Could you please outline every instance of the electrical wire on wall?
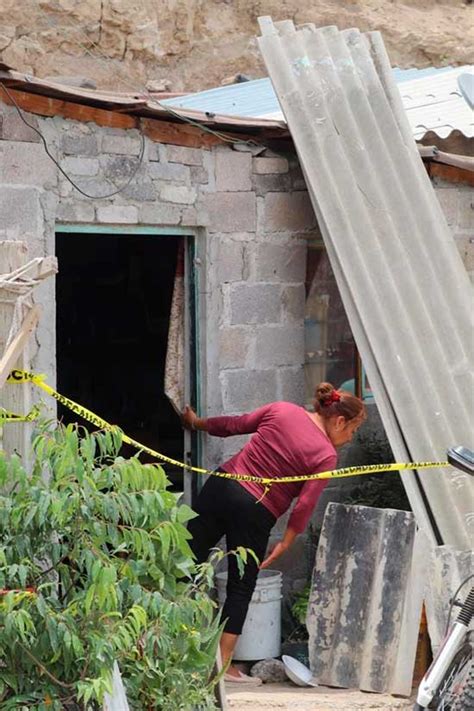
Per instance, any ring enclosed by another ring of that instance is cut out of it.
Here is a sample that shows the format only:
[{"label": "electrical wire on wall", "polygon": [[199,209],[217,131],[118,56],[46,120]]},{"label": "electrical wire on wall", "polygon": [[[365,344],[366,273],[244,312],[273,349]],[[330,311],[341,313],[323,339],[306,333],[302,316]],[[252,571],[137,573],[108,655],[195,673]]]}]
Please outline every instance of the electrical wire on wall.
[{"label": "electrical wire on wall", "polygon": [[116,195],[123,191],[130,184],[137,174],[142,163],[145,149],[145,139],[143,133],[140,131],[141,142],[141,146],[139,155],[137,159],[137,163],[132,172],[123,185],[111,192],[103,195],[93,195],[85,191],[80,187],[75,182],[66,172],[52,154],[48,146],[46,139],[39,129],[38,129],[25,118],[16,100],[12,94],[1,81],[0,86],[6,94],[18,113],[21,120],[40,137],[45,151],[48,156],[53,162],[61,173],[76,190],[84,196],[91,199],[97,199],[102,200]]}]

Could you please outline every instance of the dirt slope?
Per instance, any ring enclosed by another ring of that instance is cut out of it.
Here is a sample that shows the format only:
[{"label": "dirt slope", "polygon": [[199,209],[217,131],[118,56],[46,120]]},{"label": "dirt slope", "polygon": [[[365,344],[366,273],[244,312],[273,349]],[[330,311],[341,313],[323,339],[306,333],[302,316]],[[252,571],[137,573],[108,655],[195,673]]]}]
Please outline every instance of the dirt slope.
[{"label": "dirt slope", "polygon": [[271,15],[274,20],[292,18],[296,23],[313,22],[320,26],[335,24],[342,28],[358,26],[361,30],[381,30],[393,64],[402,67],[474,63],[474,7],[465,0],[48,0],[0,0],[0,59],[18,69],[43,77],[57,75],[93,77],[99,87],[124,90],[143,88],[148,80],[168,80],[173,91],[196,90],[219,85],[228,77],[241,72],[255,79],[265,73],[255,39],[258,32],[257,16]]}]

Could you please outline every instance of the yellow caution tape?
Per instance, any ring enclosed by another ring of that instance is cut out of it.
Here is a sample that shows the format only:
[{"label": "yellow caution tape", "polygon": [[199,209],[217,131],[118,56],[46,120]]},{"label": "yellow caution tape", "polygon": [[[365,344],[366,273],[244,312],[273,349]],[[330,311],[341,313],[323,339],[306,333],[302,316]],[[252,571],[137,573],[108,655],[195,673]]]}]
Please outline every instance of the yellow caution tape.
[{"label": "yellow caution tape", "polygon": [[28,414],[24,415],[20,415],[12,412],[0,407],[0,426],[5,422],[31,422],[37,419],[41,412],[40,407],[35,405]]},{"label": "yellow caution tape", "polygon": [[[306,475],[297,475],[273,478],[250,475],[211,471],[203,468],[190,466],[154,450],[123,434],[122,441],[142,451],[159,460],[199,474],[217,476],[223,478],[249,482],[253,482],[268,486],[278,483],[295,483],[313,480],[338,478],[404,470],[414,470],[434,468],[443,468],[450,465],[445,461],[398,463],[378,464],[344,468]],[[23,383],[30,382],[41,389],[76,414],[101,429],[112,430],[117,428],[86,408],[57,392],[45,382],[45,376],[35,374],[21,370],[13,370],[7,379],[7,383]],[[26,417],[30,420],[33,410]],[[2,419],[0,413],[0,424]]]}]

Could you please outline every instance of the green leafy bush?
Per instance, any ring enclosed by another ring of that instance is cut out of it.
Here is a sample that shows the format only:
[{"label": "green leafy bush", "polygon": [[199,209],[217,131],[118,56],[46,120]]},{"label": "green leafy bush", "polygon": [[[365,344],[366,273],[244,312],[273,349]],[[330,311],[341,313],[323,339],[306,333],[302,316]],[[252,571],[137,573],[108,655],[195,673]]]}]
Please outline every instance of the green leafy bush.
[{"label": "green leafy bush", "polygon": [[211,565],[194,566],[185,525],[194,515],[188,506],[178,504],[176,495],[167,490],[168,481],[160,465],[141,464],[137,458],[126,460],[118,456],[122,440],[119,432],[101,432],[91,435],[71,425],[48,429],[44,426],[34,440],[34,464],[32,474],[26,473],[17,457],[0,456],[0,709],[5,710],[63,711],[100,709],[105,691],[110,691],[114,659],[119,664],[131,709],[135,711],[172,711],[214,708],[212,682],[208,682],[214,661],[220,630],[214,604],[207,594],[212,580]]},{"label": "green leafy bush", "polygon": [[311,592],[311,585],[308,583],[301,592],[297,593],[295,597],[294,601],[291,607],[291,612],[299,626],[305,627],[306,623],[307,608],[308,608],[310,592]]}]

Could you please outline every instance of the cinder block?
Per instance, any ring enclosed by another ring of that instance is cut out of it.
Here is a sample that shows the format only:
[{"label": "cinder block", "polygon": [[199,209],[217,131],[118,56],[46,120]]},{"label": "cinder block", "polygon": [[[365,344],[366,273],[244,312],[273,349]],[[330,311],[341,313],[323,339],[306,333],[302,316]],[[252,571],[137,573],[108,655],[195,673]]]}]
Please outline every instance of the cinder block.
[{"label": "cinder block", "polygon": [[223,392],[224,411],[228,413],[248,412],[264,404],[275,400],[276,390],[276,374],[274,370],[228,370],[222,372],[221,376]]},{"label": "cinder block", "polygon": [[[0,134],[0,138],[4,140],[11,141],[28,142],[39,143],[41,140],[39,135],[22,121],[16,110],[5,105],[2,124],[2,128]],[[29,123],[38,129],[38,121],[35,115],[29,114],[27,118]]]},{"label": "cinder block", "polygon": [[[107,180],[105,176],[98,175],[90,177],[82,176],[78,176],[74,179],[74,183],[89,196],[94,196],[95,199],[103,198],[113,192],[117,189],[115,184]],[[70,183],[64,178],[60,176],[59,192],[61,196],[66,196],[72,194],[78,200],[90,200],[91,198],[82,194],[74,188],[69,190]]]},{"label": "cinder block", "polygon": [[457,224],[460,229],[472,230],[474,233],[474,195],[471,189],[468,191],[463,191],[459,193],[458,214]]},{"label": "cinder block", "polygon": [[44,226],[43,214],[40,203],[40,191],[33,187],[7,186],[2,186],[0,190],[0,224],[2,230],[8,230],[13,236],[8,238],[21,239],[31,238],[33,240],[42,239]]},{"label": "cinder block", "polygon": [[147,142],[147,156],[149,161],[153,162],[160,161],[160,153],[159,144],[150,142]]},{"label": "cinder block", "polygon": [[[112,180],[119,185],[123,182],[123,183],[133,175],[137,166],[137,158],[125,156],[101,155],[100,160],[103,176]],[[134,179],[138,179],[140,173],[143,174],[143,169],[140,169]]]},{"label": "cinder block", "polygon": [[225,242],[221,240],[218,247],[218,254],[216,267],[218,272],[218,281],[221,283],[240,281],[244,280],[245,263],[245,243],[239,242]]},{"label": "cinder block", "polygon": [[190,166],[190,176],[191,184],[208,184],[209,180],[209,174],[207,170],[203,167],[197,166]]},{"label": "cinder block", "polygon": [[230,193],[220,192],[220,193],[205,194],[204,199],[209,216],[209,228],[210,232],[234,233],[241,232],[254,232],[256,229],[256,198],[253,192]]},{"label": "cinder block", "polygon": [[163,185],[160,189],[160,196],[163,201],[179,204],[193,204],[196,199],[196,189],[193,187],[170,185]]},{"label": "cinder block", "polygon": [[93,135],[76,135],[66,134],[61,137],[61,149],[64,154],[69,155],[96,156],[98,152],[97,136]]},{"label": "cinder block", "polygon": [[79,222],[94,222],[95,210],[94,205],[90,202],[78,202],[80,201],[70,204],[62,203],[58,206],[57,215],[57,219],[62,222],[68,222],[72,223]]},{"label": "cinder block", "polygon": [[151,163],[149,167],[149,175],[154,179],[165,181],[189,182],[190,176],[190,167],[176,163]]},{"label": "cinder block", "polygon": [[298,162],[291,165],[290,170],[290,175],[291,183],[293,190],[297,191],[302,190],[307,190],[307,186],[305,180],[300,164]]},{"label": "cinder block", "polygon": [[196,224],[204,227],[209,225],[210,219],[206,201],[202,199],[202,195],[197,198],[194,208],[196,213]]},{"label": "cinder block", "polygon": [[435,192],[447,221],[448,225],[452,226],[456,225],[458,209],[458,190],[455,186],[448,188],[443,187],[436,188]]},{"label": "cinder block", "polygon": [[286,325],[260,326],[257,332],[256,343],[256,362],[261,368],[286,365],[291,366],[302,365],[304,361],[304,331],[303,324],[295,325],[284,324]]},{"label": "cinder block", "polygon": [[198,218],[198,212],[194,206],[191,207],[183,208],[181,220],[181,224],[186,227],[195,227],[199,225]]},{"label": "cinder block", "polygon": [[281,291],[278,285],[262,284],[241,284],[232,286],[229,294],[230,304],[231,324],[261,324],[276,323],[280,321],[280,315],[281,311],[280,300]]},{"label": "cinder block", "polygon": [[286,193],[282,192],[268,193],[265,197],[264,223],[266,232],[306,231],[314,228],[316,224],[316,218],[310,200],[308,193],[304,190],[291,193]]},{"label": "cinder block", "polygon": [[251,182],[251,177],[252,157],[250,153],[242,153],[229,150],[216,153],[216,187],[217,191],[250,191],[252,187]]},{"label": "cinder block", "polygon": [[1,181],[8,184],[35,185],[39,187],[56,184],[58,171],[56,166],[46,153],[42,144],[9,141],[0,143],[0,171]]},{"label": "cinder block", "polygon": [[302,366],[278,368],[277,374],[278,386],[278,398],[283,401],[292,402],[303,406],[305,403],[305,385],[304,370]]},{"label": "cinder block", "polygon": [[168,161],[172,163],[181,163],[187,165],[193,165],[198,166],[202,165],[203,158],[201,149],[197,149],[188,147],[176,146],[168,144],[165,148],[165,153]]},{"label": "cinder block", "polygon": [[155,225],[177,225],[180,223],[182,212],[181,208],[175,206],[156,203],[142,206],[140,209],[139,220],[140,223]]},{"label": "cinder block", "polygon": [[138,156],[141,148],[141,142],[139,138],[117,135],[109,135],[105,134],[102,139],[102,152],[114,154]]},{"label": "cinder block", "polygon": [[253,337],[253,330],[249,327],[240,327],[224,327],[219,330],[219,365],[221,369],[236,368],[244,368],[249,360],[251,355],[251,348]]},{"label": "cinder block", "polygon": [[133,179],[128,186],[119,193],[119,199],[127,200],[132,200],[138,202],[154,201],[157,196],[157,191],[155,186],[152,181],[144,182],[135,182]]},{"label": "cinder block", "polygon": [[467,271],[470,272],[474,270],[474,236],[468,236],[461,234],[455,234],[455,242],[460,253],[462,259]]},{"label": "cinder block", "polygon": [[253,171],[257,174],[265,175],[266,174],[283,174],[289,172],[289,167],[288,160],[284,158],[270,157],[255,157],[253,160]]},{"label": "cinder block", "polygon": [[137,207],[132,206],[112,205],[111,206],[99,207],[97,209],[97,220],[101,223],[117,223],[134,224],[138,222],[138,211]]},{"label": "cinder block", "polygon": [[257,196],[261,197],[266,195],[268,193],[289,191],[291,187],[291,183],[289,174],[252,174],[252,190],[254,190]]},{"label": "cinder block", "polygon": [[61,161],[61,166],[68,175],[75,176],[92,176],[97,175],[99,168],[99,161],[95,158],[88,158],[69,156]]},{"label": "cinder block", "polygon": [[294,241],[293,243],[281,244],[277,244],[269,242],[255,244],[252,253],[252,277],[257,281],[296,283],[304,283],[306,270],[306,253],[307,249],[306,244]]},{"label": "cinder block", "polygon": [[305,313],[305,287],[303,283],[295,286],[285,286],[282,292],[282,303],[284,319],[290,321],[303,321]]}]

